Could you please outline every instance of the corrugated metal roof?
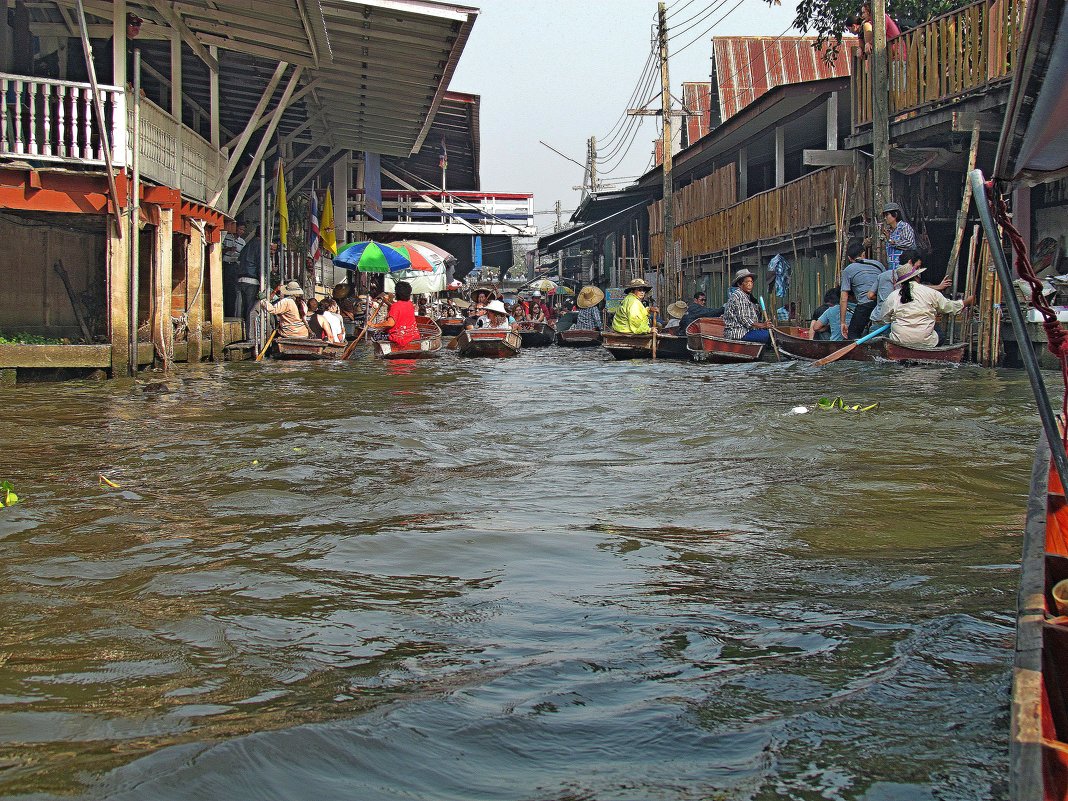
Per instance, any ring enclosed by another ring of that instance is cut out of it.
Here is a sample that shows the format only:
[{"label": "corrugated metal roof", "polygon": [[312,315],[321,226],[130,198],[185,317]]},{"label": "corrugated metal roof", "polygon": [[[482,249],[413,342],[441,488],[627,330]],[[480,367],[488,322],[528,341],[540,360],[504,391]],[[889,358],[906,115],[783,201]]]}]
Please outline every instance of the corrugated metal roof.
[{"label": "corrugated metal roof", "polygon": [[711,84],[707,82],[683,82],[683,100],[686,110],[697,115],[685,117],[686,139],[684,145],[690,145],[711,131]]},{"label": "corrugated metal roof", "polygon": [[835,58],[828,62],[825,57],[829,50],[829,45],[816,49],[817,37],[712,37],[714,77],[722,120],[727,120],[772,88],[781,85],[830,78],[849,76],[852,49],[856,46],[856,40],[843,40]]}]

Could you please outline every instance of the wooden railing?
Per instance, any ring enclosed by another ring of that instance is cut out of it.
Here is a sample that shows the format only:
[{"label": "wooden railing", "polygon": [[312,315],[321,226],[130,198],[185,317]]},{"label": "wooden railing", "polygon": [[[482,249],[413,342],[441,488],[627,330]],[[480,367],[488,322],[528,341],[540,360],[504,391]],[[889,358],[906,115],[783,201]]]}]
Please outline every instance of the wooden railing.
[{"label": "wooden railing", "polygon": [[[853,166],[836,166],[818,170],[774,189],[761,193],[715,213],[675,228],[675,241],[681,244],[681,254],[683,259],[714,254],[745,245],[782,238],[811,229],[835,224],[836,201],[845,203],[845,219],[864,214],[865,198],[863,187],[870,183],[866,172],[859,175]],[[662,263],[662,233],[650,234],[651,263]],[[650,205],[650,231],[656,217]]]},{"label": "wooden railing", "polygon": [[[1011,77],[1025,8],[1025,0],[980,0],[931,20],[888,42],[890,116],[950,101]],[[851,84],[853,123],[854,130],[872,122],[871,58],[865,59],[859,47],[854,53]]]},{"label": "wooden railing", "polygon": [[[94,118],[91,84],[0,73],[0,159],[70,162],[87,165],[103,165],[106,160]],[[113,148],[113,160],[118,167],[126,164],[126,98],[122,89],[114,86],[98,86]]]},{"label": "wooden railing", "polygon": [[[190,198],[207,203],[214,187],[219,184],[225,164],[223,153],[167,112],[152,102],[142,98],[140,105],[139,145],[141,174],[145,178],[160,184],[178,189]],[[129,126],[132,138],[133,122],[132,107],[129,112]]]},{"label": "wooden railing", "polygon": [[[674,220],[676,227],[707,216],[713,213],[734,204],[737,200],[737,166],[731,163],[677,191],[674,196]],[[662,234],[662,199],[653,203],[650,215],[650,234]]]}]

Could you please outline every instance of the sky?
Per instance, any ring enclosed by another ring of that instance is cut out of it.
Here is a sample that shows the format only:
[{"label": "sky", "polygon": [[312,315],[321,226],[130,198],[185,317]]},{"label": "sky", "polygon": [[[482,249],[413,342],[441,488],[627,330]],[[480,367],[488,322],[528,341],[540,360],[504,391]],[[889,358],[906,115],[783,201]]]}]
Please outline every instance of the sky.
[{"label": "sky", "polygon": [[[536,211],[550,211],[560,199],[565,224],[582,195],[571,187],[582,185],[588,138],[596,135],[601,155],[613,155],[603,169],[614,168],[605,178],[621,179],[620,186],[647,170],[658,128],[658,117],[633,118],[642,127],[618,129],[617,122],[630,126],[632,118],[622,117],[651,51],[651,38],[657,12],[657,0],[486,0],[466,3],[481,10],[450,86],[453,90],[481,95],[481,171],[483,191],[534,192]],[[793,21],[794,5],[770,6],[762,0],[668,0],[670,80],[675,97],[680,97],[682,82],[709,80],[712,35],[781,35]],[[554,230],[555,214],[539,214],[536,219],[543,233]],[[659,107],[659,74],[652,90],[635,105],[656,98],[650,107]],[[573,163],[539,143],[540,139],[579,163]]]}]

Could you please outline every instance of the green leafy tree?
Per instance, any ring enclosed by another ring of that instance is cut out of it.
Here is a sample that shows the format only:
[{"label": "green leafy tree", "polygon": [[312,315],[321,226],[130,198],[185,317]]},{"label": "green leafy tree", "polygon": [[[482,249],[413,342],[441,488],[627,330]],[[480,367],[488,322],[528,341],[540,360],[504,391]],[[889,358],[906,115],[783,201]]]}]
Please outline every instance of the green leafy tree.
[{"label": "green leafy tree", "polygon": [[[799,31],[807,31],[818,36],[821,47],[826,41],[841,42],[846,18],[851,15],[860,13],[860,0],[799,0],[796,7],[796,13],[793,27]],[[887,3],[887,10],[903,30],[914,27],[932,18],[969,4],[972,0],[894,0]]]}]

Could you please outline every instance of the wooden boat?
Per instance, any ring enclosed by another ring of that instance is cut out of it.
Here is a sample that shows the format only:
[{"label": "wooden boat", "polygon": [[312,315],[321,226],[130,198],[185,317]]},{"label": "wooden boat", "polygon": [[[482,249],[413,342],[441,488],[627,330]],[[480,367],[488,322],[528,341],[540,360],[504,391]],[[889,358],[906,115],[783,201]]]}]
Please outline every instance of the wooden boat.
[{"label": "wooden boat", "polygon": [[457,338],[457,354],[466,357],[499,358],[515,356],[519,354],[522,343],[520,335],[512,330],[463,330]]},{"label": "wooden boat", "polygon": [[689,324],[686,330],[686,347],[694,360],[717,364],[723,364],[753,362],[759,360],[764,348],[762,343],[731,339],[726,337],[722,318],[700,318]]},{"label": "wooden boat", "polygon": [[592,347],[602,344],[602,334],[600,330],[568,328],[570,329],[557,332],[557,344],[566,347]]},{"label": "wooden boat", "polygon": [[1051,464],[1050,449],[1043,436],[1033,465],[1017,605],[1017,632],[1011,709],[1010,770],[1011,797],[1023,801],[1046,801],[1065,798],[1068,785],[1068,617],[1059,615],[1052,593],[1053,586],[1068,577],[1068,501],[1056,470]]},{"label": "wooden boat", "polygon": [[957,343],[929,349],[913,348],[896,343],[889,339],[880,337],[872,340],[864,346],[869,350],[875,359],[909,364],[932,365],[959,364],[962,360],[965,348],[965,343]]},{"label": "wooden boat", "polygon": [[464,329],[465,321],[465,317],[444,317],[438,319],[437,323],[440,328],[442,334],[448,336],[458,336]]},{"label": "wooden boat", "polygon": [[291,360],[315,360],[340,359],[345,348],[345,344],[335,345],[329,343],[324,340],[310,337],[276,337],[273,343],[276,347],[275,358]]},{"label": "wooden boat", "polygon": [[[829,355],[840,349],[849,345],[852,340],[815,340],[808,338],[808,329],[798,328],[791,329],[775,328],[776,341],[780,352],[793,358],[808,361],[814,361]],[[864,345],[860,345],[841,358],[845,360],[870,361],[874,358],[871,352]]]},{"label": "wooden boat", "polygon": [[522,347],[543,347],[551,345],[555,342],[556,330],[552,323],[528,321],[520,321],[517,325],[517,330],[522,340]]},{"label": "wooden boat", "polygon": [[[652,334],[623,334],[606,329],[602,334],[602,345],[616,360],[639,359],[652,359]],[[657,358],[670,359],[689,359],[689,354],[686,348],[686,337],[657,333],[656,338]]]},{"label": "wooden boat", "polygon": [[385,359],[408,359],[425,358],[435,355],[442,347],[442,331],[438,324],[429,317],[417,316],[416,321],[420,334],[419,338],[404,346],[399,346],[387,340],[372,342],[375,356]]}]

